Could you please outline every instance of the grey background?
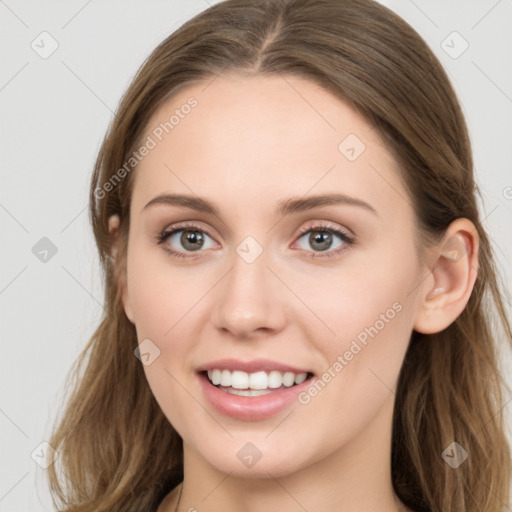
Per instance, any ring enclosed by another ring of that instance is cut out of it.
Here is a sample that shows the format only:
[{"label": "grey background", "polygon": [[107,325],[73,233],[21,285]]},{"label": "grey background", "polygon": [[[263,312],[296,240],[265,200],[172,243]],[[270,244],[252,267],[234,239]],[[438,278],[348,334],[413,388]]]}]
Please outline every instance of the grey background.
[{"label": "grey background", "polygon": [[[207,0],[181,1],[101,1],[97,0],[47,1],[0,0],[0,53],[1,149],[0,224],[1,233],[0,300],[2,356],[0,360],[0,461],[0,512],[53,510],[44,479],[44,471],[34,461],[41,452],[40,443],[47,440],[52,421],[62,402],[66,373],[95,328],[101,316],[103,295],[98,261],[87,215],[87,194],[92,165],[106,129],[121,96],[142,61],[159,42],[189,18],[208,7]],[[426,39],[448,71],[464,109],[473,142],[477,179],[485,196],[481,209],[496,249],[507,289],[511,289],[512,151],[512,73],[510,65],[512,50],[512,2],[508,0],[451,1],[391,0],[385,3],[408,21]],[[34,45],[40,53],[51,50],[52,38],[59,46],[53,54],[43,59],[30,45]],[[46,236],[58,251],[53,256],[47,242],[39,241]],[[503,405],[509,416],[512,406],[508,394]],[[510,382],[512,364],[509,355],[505,360]],[[464,40],[470,45],[465,52],[453,59],[465,46]],[[52,37],[39,35],[46,30]]]}]

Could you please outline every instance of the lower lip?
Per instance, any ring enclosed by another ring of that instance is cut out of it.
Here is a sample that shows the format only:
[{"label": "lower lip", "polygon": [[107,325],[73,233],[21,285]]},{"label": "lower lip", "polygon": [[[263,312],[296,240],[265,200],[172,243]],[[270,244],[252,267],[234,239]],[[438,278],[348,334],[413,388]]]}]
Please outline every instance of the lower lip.
[{"label": "lower lip", "polygon": [[300,384],[268,393],[264,395],[253,397],[249,397],[230,394],[219,389],[210,382],[204,373],[198,374],[206,398],[215,409],[222,414],[236,419],[248,421],[257,421],[272,417],[285,409],[297,400],[297,396],[311,384],[312,376]]}]

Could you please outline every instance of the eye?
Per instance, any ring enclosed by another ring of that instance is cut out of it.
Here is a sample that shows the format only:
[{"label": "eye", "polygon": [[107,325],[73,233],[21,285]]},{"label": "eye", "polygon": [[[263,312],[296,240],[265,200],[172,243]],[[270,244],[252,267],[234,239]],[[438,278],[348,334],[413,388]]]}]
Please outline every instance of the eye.
[{"label": "eye", "polygon": [[169,230],[164,231],[158,235],[156,240],[158,244],[164,245],[165,250],[178,257],[193,257],[196,255],[188,255],[185,253],[198,252],[202,249],[214,248],[216,244],[210,236],[204,229],[192,224],[188,224],[175,227]]},{"label": "eye", "polygon": [[[299,248],[312,252],[309,256],[314,258],[323,257],[332,257],[340,254],[349,248],[354,243],[354,239],[339,229],[324,224],[320,224],[306,228],[300,232],[300,236],[298,242]],[[305,243],[301,244],[299,242],[304,239]],[[310,248],[303,246],[308,244]]]},{"label": "eye", "polygon": [[[306,228],[300,231],[298,241],[299,248],[306,251],[308,257],[315,258],[331,257],[336,256],[349,249],[354,244],[355,240],[344,232],[331,226],[323,224],[318,224]],[[173,227],[157,235],[156,243],[164,246],[165,250],[173,256],[180,258],[195,258],[201,250],[215,248],[217,244],[207,231],[194,224],[187,224]],[[302,239],[310,248],[304,247],[304,243],[300,243]]]}]

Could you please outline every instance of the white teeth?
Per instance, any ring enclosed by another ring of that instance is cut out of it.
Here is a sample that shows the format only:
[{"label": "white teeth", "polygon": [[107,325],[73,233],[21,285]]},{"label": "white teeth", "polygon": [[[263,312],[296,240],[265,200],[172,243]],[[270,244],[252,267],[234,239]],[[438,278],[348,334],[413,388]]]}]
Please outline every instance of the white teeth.
[{"label": "white teeth", "polygon": [[285,372],[283,376],[283,383],[286,387],[290,387],[294,385],[295,378],[295,374],[291,372]]},{"label": "white teeth", "polygon": [[230,371],[228,370],[222,370],[221,376],[220,385],[225,386],[231,386],[232,382],[232,375]]},{"label": "white teeth", "polygon": [[273,389],[278,388],[283,384],[282,379],[282,373],[278,371],[271,371],[268,376],[268,386]]},{"label": "white teeth", "polygon": [[221,371],[217,369],[211,371],[211,377],[209,373],[209,376],[212,381],[214,385],[216,385],[220,384],[221,378]]},{"label": "white teeth", "polygon": [[240,371],[234,371],[231,375],[231,386],[236,389],[245,389],[249,388],[249,376],[246,372]]},{"label": "white teeth", "polygon": [[226,390],[227,393],[242,396],[261,396],[267,394],[272,392],[269,390],[256,390],[250,389],[242,390],[231,388],[230,388]]},{"label": "white teeth", "polygon": [[305,381],[307,377],[307,373],[300,373],[302,374],[298,374],[295,378],[295,384],[300,384]]},{"label": "white teeth", "polygon": [[259,372],[250,374],[249,379],[248,387],[254,390],[264,390],[268,388],[268,375],[263,371]]},{"label": "white teeth", "polygon": [[[228,370],[212,369],[214,370],[208,370],[207,374],[209,379],[213,384],[232,388],[226,392],[246,396],[258,396],[265,393],[261,392],[270,389],[275,389],[280,388],[284,385],[286,387],[290,387],[296,384],[300,384],[305,381],[307,377],[307,373],[302,373],[296,374],[292,372],[288,372],[272,371],[268,373],[263,371],[256,372],[250,374],[246,372],[236,370],[232,372]],[[240,390],[248,390],[246,393]],[[256,394],[251,392],[259,392]]]}]

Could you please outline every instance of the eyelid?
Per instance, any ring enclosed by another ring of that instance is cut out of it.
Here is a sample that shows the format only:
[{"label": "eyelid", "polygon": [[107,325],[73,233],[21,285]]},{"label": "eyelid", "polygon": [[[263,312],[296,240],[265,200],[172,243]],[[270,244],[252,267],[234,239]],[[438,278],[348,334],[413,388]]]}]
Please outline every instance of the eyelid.
[{"label": "eyelid", "polygon": [[[215,238],[210,232],[208,228],[202,227],[198,221],[186,221],[174,224],[158,232],[155,237],[155,241],[159,244],[163,244],[168,238],[181,231],[198,231],[205,234],[210,238],[217,244],[218,244]],[[178,253],[186,253],[186,251],[177,251],[167,248],[166,248],[169,252]],[[194,254],[194,252],[189,252],[190,255]],[[200,250],[196,252],[204,252]]]},{"label": "eyelid", "polygon": [[172,234],[182,230],[199,231],[204,233],[214,240],[216,241],[216,237],[212,234],[209,228],[205,227],[198,221],[185,221],[172,224],[164,229],[157,232],[157,238],[164,235],[168,237]]},{"label": "eyelid", "polygon": [[327,221],[311,221],[311,223],[308,223],[305,227],[301,227],[297,232],[295,236],[299,237],[308,232],[316,230],[320,231],[322,230],[340,233],[344,235],[348,239],[354,241],[355,237],[351,230],[334,225],[331,224]]}]

